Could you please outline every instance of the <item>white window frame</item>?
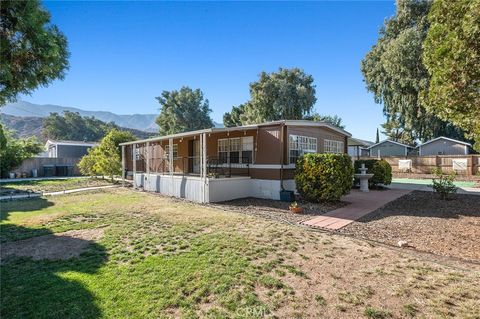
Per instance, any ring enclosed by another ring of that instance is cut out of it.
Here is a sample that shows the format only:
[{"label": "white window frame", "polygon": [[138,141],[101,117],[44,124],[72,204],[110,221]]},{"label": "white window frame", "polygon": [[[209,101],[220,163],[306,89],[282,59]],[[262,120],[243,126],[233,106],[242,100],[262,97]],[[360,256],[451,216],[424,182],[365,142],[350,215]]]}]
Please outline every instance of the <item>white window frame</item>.
[{"label": "white window frame", "polygon": [[[318,146],[317,145],[317,138],[313,137],[297,135],[290,134],[288,141],[289,149],[288,147],[289,164],[295,164],[299,157],[307,153],[317,153]],[[298,151],[298,156],[292,156],[291,151]],[[296,158],[295,162],[292,163],[292,158]]]},{"label": "white window frame", "polygon": [[[178,158],[178,144],[173,144],[173,159]],[[169,158],[169,144],[166,144],[164,148],[164,158]]]},{"label": "white window frame", "polygon": [[344,153],[344,142],[342,141],[325,139],[324,142],[324,153],[328,153],[339,154]]},{"label": "white window frame", "polygon": [[[217,140],[217,155],[220,160],[220,153],[227,153],[227,160],[225,164],[230,164],[230,152],[239,152],[239,163],[231,163],[236,165],[239,164],[252,164],[250,163],[242,163],[243,155],[243,151],[252,151],[252,162],[253,164],[254,152],[254,136],[246,136],[242,137],[223,138]],[[247,143],[243,141],[252,141]],[[239,142],[238,144],[236,143],[237,139]],[[236,141],[233,144],[232,141]]]}]

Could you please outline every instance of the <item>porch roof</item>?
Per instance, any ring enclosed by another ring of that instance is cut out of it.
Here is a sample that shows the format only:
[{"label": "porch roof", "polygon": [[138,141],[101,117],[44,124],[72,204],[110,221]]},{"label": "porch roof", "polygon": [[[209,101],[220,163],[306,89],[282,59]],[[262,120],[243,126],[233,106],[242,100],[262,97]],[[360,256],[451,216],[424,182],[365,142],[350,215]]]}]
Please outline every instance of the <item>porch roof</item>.
[{"label": "porch roof", "polygon": [[119,145],[128,145],[166,140],[173,138],[178,138],[194,136],[199,134],[206,133],[216,133],[238,131],[253,130],[263,126],[272,126],[279,125],[283,124],[287,126],[310,126],[325,127],[338,132],[347,136],[351,137],[350,133],[344,130],[325,122],[316,121],[300,120],[277,120],[279,121],[266,122],[259,124],[254,124],[234,127],[212,128],[186,132],[162,136],[122,143]]}]

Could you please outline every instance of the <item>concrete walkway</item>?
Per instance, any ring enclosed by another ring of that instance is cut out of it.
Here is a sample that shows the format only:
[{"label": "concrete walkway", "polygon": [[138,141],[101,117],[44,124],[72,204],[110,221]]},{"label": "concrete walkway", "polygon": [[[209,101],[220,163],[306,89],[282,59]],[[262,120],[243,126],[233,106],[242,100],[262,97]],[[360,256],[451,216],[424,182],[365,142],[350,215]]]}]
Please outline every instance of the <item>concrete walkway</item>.
[{"label": "concrete walkway", "polygon": [[375,190],[365,193],[358,190],[352,190],[351,193],[343,197],[342,201],[350,203],[347,206],[337,209],[302,223],[304,225],[332,230],[339,229],[372,212],[390,202],[410,192],[411,190],[392,189],[392,190],[375,191]]},{"label": "concrete walkway", "polygon": [[120,185],[107,185],[105,186],[99,186],[80,188],[60,191],[54,192],[48,192],[44,193],[38,192],[32,192],[25,194],[25,193],[14,195],[10,195],[0,196],[0,201],[13,200],[21,199],[36,198],[44,196],[54,196],[67,194],[87,191],[92,190],[104,189],[111,188],[120,187]]},{"label": "concrete walkway", "polygon": [[12,179],[8,178],[0,179],[0,183],[13,183],[18,182],[33,181],[52,180],[56,180],[75,179],[80,179],[91,178],[87,176],[71,176],[65,177],[51,176],[53,177],[49,177],[23,178],[16,178]]}]

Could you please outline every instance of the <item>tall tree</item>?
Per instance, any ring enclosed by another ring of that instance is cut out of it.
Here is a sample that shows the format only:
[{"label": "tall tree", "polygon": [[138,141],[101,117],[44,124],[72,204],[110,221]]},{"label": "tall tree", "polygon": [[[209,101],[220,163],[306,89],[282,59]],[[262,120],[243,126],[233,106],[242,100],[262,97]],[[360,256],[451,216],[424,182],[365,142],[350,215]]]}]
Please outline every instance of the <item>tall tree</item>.
[{"label": "tall tree", "polygon": [[345,129],[345,125],[342,122],[342,118],[341,118],[337,115],[322,115],[316,112],[313,113],[304,117],[305,120],[318,121],[325,122],[337,127],[341,129]]},{"label": "tall tree", "polygon": [[44,119],[42,133],[45,138],[54,139],[89,141],[98,141],[104,137],[111,129],[117,128],[119,127],[112,122],[106,123],[93,117],[82,117],[78,112],[64,111],[62,115],[56,113],[52,113]]},{"label": "tall tree", "polygon": [[425,42],[423,56],[426,67],[431,76],[430,84],[425,94],[427,109],[441,118],[449,121],[465,130],[469,136],[476,140],[475,148],[480,152],[480,0],[459,1],[443,0],[437,0],[433,4],[428,17],[431,23]]},{"label": "tall tree", "polygon": [[204,99],[204,95],[200,89],[193,90],[185,86],[179,90],[167,91],[163,91],[160,97],[156,97],[161,106],[159,115],[156,121],[160,128],[159,130],[162,135],[172,134],[194,130],[209,128],[213,127],[213,122],[209,115],[210,111],[208,99]]},{"label": "tall tree", "polygon": [[430,26],[427,17],[432,2],[425,0],[397,0],[397,10],[395,16],[387,20],[380,31],[380,36],[377,42],[361,62],[361,68],[368,90],[374,94],[374,98],[377,103],[383,103],[383,110],[387,120],[387,124],[392,121],[393,126],[399,125],[404,133],[414,139],[426,140],[440,135],[450,123],[443,121],[427,111],[427,107],[421,97],[422,91],[427,90],[430,77],[422,61],[423,50],[422,46]]},{"label": "tall tree", "polygon": [[108,176],[113,180],[114,176],[121,174],[121,150],[118,144],[134,140],[136,138],[132,133],[116,129],[112,129],[102,140],[99,145],[89,150],[88,154],[83,157],[82,158],[79,163],[79,167],[82,174],[93,176],[97,175]]},{"label": "tall tree", "polygon": [[[382,133],[387,136],[388,139],[405,144],[410,145],[414,144],[414,138],[412,135],[411,131],[405,130],[397,119],[390,119],[389,121],[381,125],[384,130]],[[378,134],[378,128],[377,130],[377,136]]]},{"label": "tall tree", "polygon": [[380,141],[379,133],[379,129],[377,128],[376,132],[376,136],[375,143],[379,143]]},{"label": "tall tree", "polygon": [[15,100],[18,94],[29,94],[39,86],[45,86],[55,79],[63,79],[68,68],[68,61],[69,53],[67,49],[67,40],[55,25],[50,24],[50,15],[40,4],[39,0],[18,1],[14,0],[1,1],[0,11],[0,106]]},{"label": "tall tree", "polygon": [[[249,102],[245,104],[243,110],[232,110],[241,113],[239,117],[242,124],[251,124],[284,119],[301,119],[310,113],[316,101],[314,80],[312,76],[307,74],[302,70],[298,68],[289,69],[281,68],[276,72],[269,73],[263,72],[259,75],[259,80],[250,84],[250,94],[251,98]],[[227,113],[223,116],[228,119],[237,115]]]},{"label": "tall tree", "polygon": [[242,117],[245,111],[245,108],[246,104],[242,104],[237,107],[238,106],[233,106],[231,112],[228,112],[224,113],[223,118],[223,123],[225,127],[230,127],[241,126],[242,124]]}]

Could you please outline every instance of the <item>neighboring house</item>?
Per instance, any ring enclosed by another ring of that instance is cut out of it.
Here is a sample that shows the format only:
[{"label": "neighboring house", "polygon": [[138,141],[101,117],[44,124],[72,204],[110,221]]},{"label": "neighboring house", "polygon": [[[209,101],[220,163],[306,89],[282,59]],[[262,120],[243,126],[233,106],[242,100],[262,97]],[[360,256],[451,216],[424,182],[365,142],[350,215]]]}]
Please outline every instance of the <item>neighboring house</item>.
[{"label": "neighboring house", "polygon": [[469,154],[469,149],[473,146],[469,143],[445,137],[442,136],[426,142],[418,146],[418,151],[420,156],[437,155],[465,155]]},{"label": "neighboring house", "polygon": [[357,158],[364,156],[369,156],[369,152],[368,147],[369,147],[375,143],[372,142],[351,137],[349,138],[348,139],[348,154],[353,158]]},{"label": "neighboring house", "polygon": [[87,154],[89,149],[97,145],[97,143],[93,142],[72,141],[60,140],[48,140],[45,145],[46,155],[51,158],[80,158]]},{"label": "neighboring house", "polygon": [[370,157],[376,157],[397,156],[406,156],[410,154],[414,149],[413,147],[397,142],[390,140],[385,140],[378,143],[372,145],[367,148],[370,153]]},{"label": "neighboring house", "polygon": [[295,190],[294,173],[296,160],[304,153],[347,153],[347,140],[351,135],[343,130],[324,122],[283,120],[253,125],[225,128],[213,128],[135,141],[122,144],[122,164],[126,175],[133,178],[134,187],[199,202],[215,202],[247,197],[278,199],[282,189]]},{"label": "neighboring house", "polygon": [[18,167],[12,171],[18,177],[39,177],[62,176],[70,176],[80,174],[77,164],[81,159],[87,153],[89,149],[97,145],[99,143],[91,142],[56,140],[48,140],[45,145],[45,151],[32,158],[27,159]]}]

